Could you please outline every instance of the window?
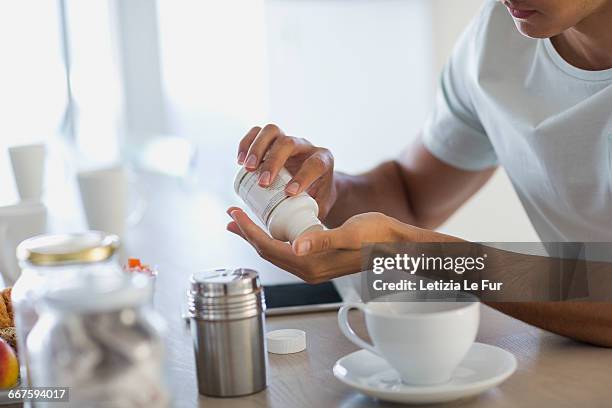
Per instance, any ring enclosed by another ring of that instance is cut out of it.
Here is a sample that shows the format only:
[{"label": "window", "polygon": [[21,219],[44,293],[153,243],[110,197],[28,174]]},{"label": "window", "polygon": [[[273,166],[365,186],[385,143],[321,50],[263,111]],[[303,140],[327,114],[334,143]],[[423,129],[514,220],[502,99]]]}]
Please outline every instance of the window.
[{"label": "window", "polygon": [[2,187],[0,193],[2,201],[12,201],[17,197],[13,189],[9,188],[12,182],[12,174],[9,163],[6,147],[15,144],[33,143],[57,134],[61,129],[67,101],[66,85],[62,54],[58,8],[56,2],[28,2],[14,1],[0,3],[0,50],[2,61],[0,65],[0,136],[0,178]]},{"label": "window", "polygon": [[[51,146],[62,140],[72,143],[70,148],[86,161],[99,161],[116,159],[118,154],[117,141],[117,129],[121,100],[116,60],[112,44],[113,36],[110,1],[86,2],[71,0],[37,2],[3,2],[0,6],[0,50],[2,57],[0,68],[0,110],[2,118],[0,122],[0,153],[4,159],[0,163],[0,176],[3,186],[11,186],[12,174],[6,148],[12,145],[44,142]],[[0,201],[11,202],[17,199],[15,191],[7,187],[0,190]],[[72,99],[68,96],[68,71],[70,80]],[[67,160],[73,162],[76,157],[71,157]]]}]

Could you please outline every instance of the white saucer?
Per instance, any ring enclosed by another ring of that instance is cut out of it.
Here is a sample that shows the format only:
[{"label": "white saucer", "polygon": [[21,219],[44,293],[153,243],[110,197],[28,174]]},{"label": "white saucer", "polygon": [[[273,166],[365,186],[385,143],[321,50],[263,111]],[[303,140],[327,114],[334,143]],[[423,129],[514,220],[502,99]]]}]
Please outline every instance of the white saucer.
[{"label": "white saucer", "polygon": [[441,385],[423,386],[406,385],[402,383],[397,372],[382,358],[366,350],[354,352],[338,360],[333,368],[334,376],[344,383],[370,396],[386,401],[414,404],[433,403],[445,402],[477,395],[488,389],[495,387],[509,377],[515,370],[517,366],[516,358],[511,353],[494,346],[474,342],[465,358],[455,370],[450,381]]}]

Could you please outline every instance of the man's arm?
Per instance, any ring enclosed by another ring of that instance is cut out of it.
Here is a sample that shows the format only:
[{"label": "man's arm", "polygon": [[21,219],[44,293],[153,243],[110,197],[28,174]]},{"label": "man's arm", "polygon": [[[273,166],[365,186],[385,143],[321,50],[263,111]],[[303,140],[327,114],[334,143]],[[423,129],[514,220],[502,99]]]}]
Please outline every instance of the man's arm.
[{"label": "man's arm", "polygon": [[[229,230],[243,237],[267,260],[310,283],[317,283],[362,270],[362,242],[459,242],[462,240],[433,231],[420,229],[379,213],[367,213],[355,216],[338,228],[322,231],[311,231],[298,238],[292,245],[273,239],[252,221],[239,208],[231,208],[228,212],[233,220],[228,226]],[[583,301],[577,302],[508,302],[485,299],[485,303],[506,314],[530,324],[566,337],[605,347],[612,347],[612,302]],[[295,251],[306,240],[310,244],[305,252]],[[505,268],[508,273],[514,272],[512,268]]]},{"label": "man's arm", "polygon": [[[291,245],[272,239],[237,208],[231,208],[228,212],[233,219],[227,228],[246,239],[264,258],[309,282],[314,283],[359,271],[361,264],[361,245],[365,242],[441,242],[455,239],[430,230],[443,222],[481,187],[493,175],[494,167],[478,171],[465,171],[442,162],[427,150],[419,137],[396,161],[387,162],[362,175],[350,176],[337,173],[332,178],[333,159],[327,150],[313,146],[304,140],[284,136],[276,126],[270,125],[263,128],[253,128],[242,141],[239,150],[238,161],[252,171],[258,168],[262,157],[268,158],[262,165],[262,176],[267,171],[271,172],[265,180],[260,180],[260,185],[267,186],[283,165],[296,170],[290,186],[297,183],[299,188],[288,193],[292,195],[308,190],[321,205],[327,226],[339,228],[305,234]],[[563,335],[595,344],[612,346],[612,303],[497,303],[491,305],[503,312],[526,322]],[[306,239],[310,251],[296,251]],[[349,223],[343,223],[353,215],[367,213],[354,218]],[[321,204],[328,204],[332,208],[328,213]],[[313,194],[310,189],[316,180],[316,187]],[[258,160],[250,162],[251,155]],[[266,156],[267,149],[273,153]]]},{"label": "man's arm", "polygon": [[595,345],[606,347],[612,347],[612,303],[606,302],[484,302],[490,306],[504,313],[527,323],[560,335]]},{"label": "man's arm", "polygon": [[[352,176],[336,173],[337,199],[325,221],[330,226],[338,226],[355,214],[374,211],[384,213],[407,224],[429,229],[437,227],[486,183],[494,172],[494,168],[476,172],[460,170],[441,161],[431,154],[423,145],[419,136],[412,146],[404,152],[398,160],[383,163],[374,169],[362,175]],[[490,306],[504,313],[527,323],[564,336],[596,345],[612,347],[612,303],[600,302],[485,302]]]},{"label": "man's arm", "polygon": [[365,174],[352,176],[336,172],[334,176],[338,198],[324,221],[330,227],[337,227],[353,215],[368,212],[380,212],[397,219],[405,223],[429,229],[439,226],[488,181],[496,169],[492,168],[479,171],[465,171],[444,163],[428,151],[419,135],[412,144],[400,156],[397,160],[385,162]]}]

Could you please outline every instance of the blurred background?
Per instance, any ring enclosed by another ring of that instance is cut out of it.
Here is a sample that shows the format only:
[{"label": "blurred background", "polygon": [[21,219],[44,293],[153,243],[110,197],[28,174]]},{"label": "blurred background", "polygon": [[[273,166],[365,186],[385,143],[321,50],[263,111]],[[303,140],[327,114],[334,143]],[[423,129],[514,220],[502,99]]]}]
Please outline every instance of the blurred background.
[{"label": "blurred background", "polygon": [[[393,158],[415,136],[430,111],[440,72],[460,32],[480,7],[482,0],[192,0],[94,0],[46,0],[34,2],[0,2],[0,112],[0,206],[18,200],[6,149],[11,145],[45,142],[48,150],[45,200],[50,209],[62,207],[68,223],[83,219],[77,200],[68,205],[63,195],[76,170],[121,161],[135,167],[157,172],[187,187],[211,228],[225,228],[225,203],[237,200],[232,191],[237,143],[250,126],[274,122],[290,134],[306,138],[315,144],[327,147],[335,154],[337,169],[349,172],[364,171],[382,160]],[[488,185],[443,226],[442,230],[473,241],[529,241],[538,240],[503,171],[499,171]]]}]

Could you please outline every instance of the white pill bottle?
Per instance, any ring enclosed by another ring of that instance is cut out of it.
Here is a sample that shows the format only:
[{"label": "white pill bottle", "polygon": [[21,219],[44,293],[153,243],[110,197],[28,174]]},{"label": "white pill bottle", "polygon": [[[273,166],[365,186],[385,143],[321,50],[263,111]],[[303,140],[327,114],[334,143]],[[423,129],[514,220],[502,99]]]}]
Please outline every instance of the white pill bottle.
[{"label": "white pill bottle", "polygon": [[324,228],[318,218],[318,206],[315,200],[305,192],[292,196],[287,195],[284,190],[286,185],[291,181],[292,177],[288,170],[282,168],[273,182],[267,187],[262,187],[258,184],[260,170],[249,172],[242,166],[234,179],[234,190],[252,211],[267,228],[272,237],[278,240],[292,242],[300,235],[307,231]]}]

